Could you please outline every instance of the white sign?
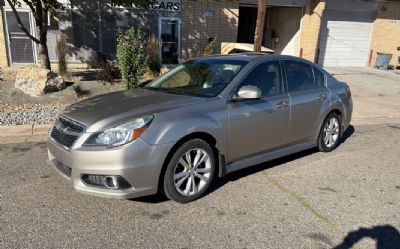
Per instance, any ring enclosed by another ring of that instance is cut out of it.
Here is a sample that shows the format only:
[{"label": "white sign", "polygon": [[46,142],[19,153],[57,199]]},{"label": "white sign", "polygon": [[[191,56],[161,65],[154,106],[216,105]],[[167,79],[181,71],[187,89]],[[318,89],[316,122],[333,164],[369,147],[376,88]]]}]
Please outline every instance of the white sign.
[{"label": "white sign", "polygon": [[150,3],[149,9],[163,11],[167,11],[180,12],[181,8],[181,1],[179,0],[155,0],[151,5]]}]

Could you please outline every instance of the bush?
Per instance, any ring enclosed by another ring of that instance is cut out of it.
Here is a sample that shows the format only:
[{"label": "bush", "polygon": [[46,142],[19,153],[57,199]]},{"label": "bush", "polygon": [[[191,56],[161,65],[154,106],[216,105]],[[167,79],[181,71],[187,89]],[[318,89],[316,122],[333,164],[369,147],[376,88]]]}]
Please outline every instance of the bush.
[{"label": "bush", "polygon": [[147,57],[145,52],[146,46],[146,42],[144,36],[144,32],[140,29],[130,28],[125,31],[119,31],[117,42],[117,56],[123,84],[126,89],[134,88],[138,86],[140,77],[143,75],[147,66]]},{"label": "bush", "polygon": [[148,67],[153,76],[158,76],[158,75],[160,72],[161,67],[159,53],[159,49],[158,40],[155,35],[151,35],[148,42]]},{"label": "bush", "polygon": [[67,74],[67,68],[66,55],[68,52],[68,47],[66,39],[66,36],[63,34],[61,34],[59,39],[57,41],[57,46],[56,44],[57,49],[58,61],[58,73],[63,76]]}]

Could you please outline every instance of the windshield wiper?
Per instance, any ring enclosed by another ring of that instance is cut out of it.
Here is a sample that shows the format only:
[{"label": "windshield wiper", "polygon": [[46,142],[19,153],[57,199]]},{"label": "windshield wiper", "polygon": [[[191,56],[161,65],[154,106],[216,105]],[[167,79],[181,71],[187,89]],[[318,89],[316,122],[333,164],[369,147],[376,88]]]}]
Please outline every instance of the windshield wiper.
[{"label": "windshield wiper", "polygon": [[174,89],[170,88],[146,87],[144,88],[147,89],[162,92],[174,94],[181,95],[186,95],[198,97],[209,97],[211,96],[205,94],[191,93],[193,92],[179,90],[175,88]]}]

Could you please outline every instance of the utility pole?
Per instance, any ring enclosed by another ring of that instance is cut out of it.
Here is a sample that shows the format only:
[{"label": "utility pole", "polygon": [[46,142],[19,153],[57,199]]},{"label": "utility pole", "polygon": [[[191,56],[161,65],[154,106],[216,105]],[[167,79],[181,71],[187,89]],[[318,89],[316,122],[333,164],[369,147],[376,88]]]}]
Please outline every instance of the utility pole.
[{"label": "utility pole", "polygon": [[254,48],[254,52],[261,52],[261,46],[262,44],[264,27],[265,19],[266,12],[267,0],[258,0],[258,9],[256,26],[255,35]]}]

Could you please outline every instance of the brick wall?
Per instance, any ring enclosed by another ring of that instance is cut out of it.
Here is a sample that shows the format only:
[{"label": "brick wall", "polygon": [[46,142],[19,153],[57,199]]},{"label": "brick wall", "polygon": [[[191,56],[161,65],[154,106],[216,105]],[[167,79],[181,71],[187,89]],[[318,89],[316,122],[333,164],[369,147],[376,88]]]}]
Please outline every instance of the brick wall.
[{"label": "brick wall", "polygon": [[398,61],[398,56],[400,56],[400,51],[397,50],[397,47],[400,47],[400,3],[380,3],[377,14],[377,17],[374,22],[373,25],[371,41],[371,48],[373,52],[372,55],[371,66],[375,65],[376,56],[378,52],[393,54],[390,64],[395,66],[400,64]]},{"label": "brick wall", "polygon": [[[187,59],[203,53],[204,49],[208,44],[208,38],[212,37],[213,38],[217,37],[215,48],[216,53],[220,53],[220,42],[236,42],[239,10],[239,1],[233,0],[208,1],[206,0],[182,0],[181,19],[181,38],[182,58]],[[210,15],[205,15],[205,11],[209,10]]]},{"label": "brick wall", "polygon": [[3,25],[4,23],[2,14],[2,10],[0,7],[0,67],[4,67],[8,65],[7,55],[6,50],[6,45],[5,36],[4,32],[5,32]]},{"label": "brick wall", "polygon": [[321,20],[325,7],[325,2],[317,0],[307,0],[307,3],[305,7],[305,12],[301,22],[301,35],[300,46],[303,50],[303,58],[307,59],[314,62],[316,61],[318,43],[321,24]]}]

